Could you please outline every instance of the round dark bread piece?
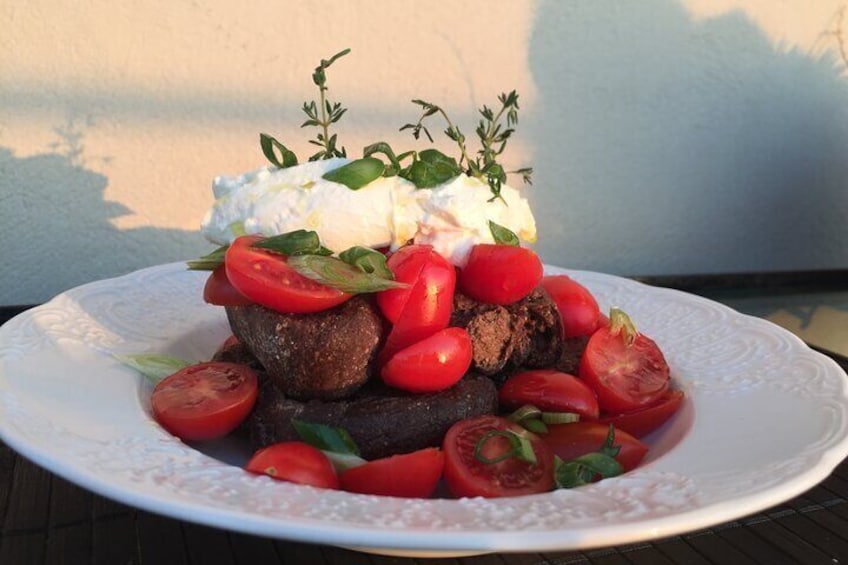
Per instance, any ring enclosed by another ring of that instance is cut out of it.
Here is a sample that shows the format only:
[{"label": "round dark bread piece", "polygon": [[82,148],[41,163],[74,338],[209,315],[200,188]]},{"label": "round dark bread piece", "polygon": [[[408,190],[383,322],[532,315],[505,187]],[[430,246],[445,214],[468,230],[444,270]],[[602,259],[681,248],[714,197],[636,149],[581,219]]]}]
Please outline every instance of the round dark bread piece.
[{"label": "round dark bread piece", "polygon": [[384,329],[382,320],[371,300],[361,295],[352,298],[343,304],[331,309],[311,314],[284,314],[259,305],[235,306],[225,307],[233,333],[256,358],[267,373],[270,380],[290,398],[331,400],[349,396],[369,380],[378,348],[383,338]]},{"label": "round dark bread piece", "polygon": [[563,353],[562,324],[556,305],[540,285],[526,297],[512,304],[504,306],[478,302],[460,293],[455,294],[451,325],[465,328],[469,333],[473,346],[472,369],[493,378],[500,383],[516,371],[527,368],[542,368],[554,366]]},{"label": "round dark bread piece", "polygon": [[356,443],[365,459],[374,459],[440,445],[449,427],[459,420],[487,414],[494,414],[497,409],[497,390],[490,378],[480,375],[468,374],[451,388],[436,393],[412,394],[374,383],[349,398],[327,402],[316,400],[303,402],[284,397],[271,381],[266,381],[261,385],[257,402],[245,425],[255,449],[278,442],[301,439],[291,425],[292,419],[344,428]]}]

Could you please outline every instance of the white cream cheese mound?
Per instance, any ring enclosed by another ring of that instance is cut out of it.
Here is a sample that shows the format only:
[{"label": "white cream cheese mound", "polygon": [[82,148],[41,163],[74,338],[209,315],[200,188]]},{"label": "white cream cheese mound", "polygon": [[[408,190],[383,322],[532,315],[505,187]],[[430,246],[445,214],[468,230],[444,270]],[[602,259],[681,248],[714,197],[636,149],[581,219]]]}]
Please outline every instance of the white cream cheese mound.
[{"label": "white cream cheese mound", "polygon": [[339,158],[306,163],[285,169],[266,167],[234,178],[223,176],[215,177],[213,184],[215,202],[202,221],[201,230],[210,241],[223,245],[244,234],[276,235],[300,229],[316,230],[323,245],[337,253],[356,245],[376,248],[389,246],[395,249],[411,240],[419,244],[428,244],[457,266],[464,266],[473,244],[494,242],[488,222],[492,221],[510,229],[525,243],[536,241],[535,221],[527,201],[515,188],[503,185],[501,198],[490,201],[492,194],[487,184],[464,174],[431,189],[416,189],[414,184],[399,177],[382,177],[357,190],[322,178],[325,173],[350,161]]}]

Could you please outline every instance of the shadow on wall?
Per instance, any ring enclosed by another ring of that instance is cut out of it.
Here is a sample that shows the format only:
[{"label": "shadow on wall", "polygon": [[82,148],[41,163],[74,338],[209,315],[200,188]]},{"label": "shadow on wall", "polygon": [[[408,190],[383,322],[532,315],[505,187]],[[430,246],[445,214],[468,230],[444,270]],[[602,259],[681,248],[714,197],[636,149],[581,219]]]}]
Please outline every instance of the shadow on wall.
[{"label": "shadow on wall", "polygon": [[[87,169],[81,163],[80,147],[75,142],[56,147],[61,153],[48,153],[18,159],[8,148],[0,147],[0,222],[8,233],[16,234],[11,241],[2,241],[2,260],[0,264],[0,280],[9,281],[20,280],[37,282],[26,289],[4,283],[0,305],[28,303],[35,295],[45,300],[66,289],[95,279],[121,275],[146,265],[186,259],[179,251],[186,249],[186,241],[202,245],[203,238],[196,232],[155,228],[119,230],[109,221],[131,212],[119,203],[105,201],[103,194],[109,182],[105,176]],[[92,265],[92,271],[82,272],[66,268],[81,257]],[[47,237],[27,238],[27,234],[47,232]],[[85,238],[76,236],[84,232]],[[75,237],[65,237],[72,232]]]},{"label": "shadow on wall", "polygon": [[536,186],[530,191],[541,235],[537,248],[547,262],[570,267],[630,275],[797,270],[848,267],[848,97],[842,61],[774,46],[742,12],[732,12],[710,20],[695,21],[684,7],[673,0],[649,0],[642,2],[559,2],[550,0],[539,4],[530,52],[530,64],[539,93],[538,103],[524,124],[535,143]]}]

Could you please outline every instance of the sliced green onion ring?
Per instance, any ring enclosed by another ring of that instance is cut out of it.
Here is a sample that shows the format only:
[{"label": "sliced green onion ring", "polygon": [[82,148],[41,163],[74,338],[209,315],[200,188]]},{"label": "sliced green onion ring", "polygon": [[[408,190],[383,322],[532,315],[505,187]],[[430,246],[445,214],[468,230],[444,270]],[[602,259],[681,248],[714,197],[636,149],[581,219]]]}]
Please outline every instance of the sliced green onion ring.
[{"label": "sliced green onion ring", "polygon": [[[531,443],[528,439],[524,438],[514,432],[506,430],[491,430],[485,434],[481,438],[476,444],[474,454],[475,459],[485,464],[495,464],[510,458],[514,457],[531,464],[535,464],[537,459]],[[494,458],[488,458],[483,455],[482,451],[486,443],[495,437],[502,437],[507,439],[511,446],[510,450]]]}]

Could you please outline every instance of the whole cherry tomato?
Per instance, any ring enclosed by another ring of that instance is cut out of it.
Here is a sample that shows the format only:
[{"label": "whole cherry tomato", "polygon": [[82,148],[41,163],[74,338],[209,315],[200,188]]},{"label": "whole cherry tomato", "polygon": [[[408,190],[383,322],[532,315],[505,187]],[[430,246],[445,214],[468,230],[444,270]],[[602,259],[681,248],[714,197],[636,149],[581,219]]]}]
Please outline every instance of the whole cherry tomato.
[{"label": "whole cherry tomato", "polygon": [[571,278],[565,275],[549,275],[543,277],[541,281],[542,286],[556,305],[562,321],[563,337],[568,338],[586,336],[590,335],[602,324],[604,319],[601,314],[598,304],[589,290]]},{"label": "whole cherry tomato", "polygon": [[472,249],[466,265],[460,271],[458,282],[461,291],[468,296],[480,302],[503,305],[513,303],[525,297],[538,285],[543,273],[543,266],[537,255],[531,250],[523,247],[500,244],[477,244]]}]

